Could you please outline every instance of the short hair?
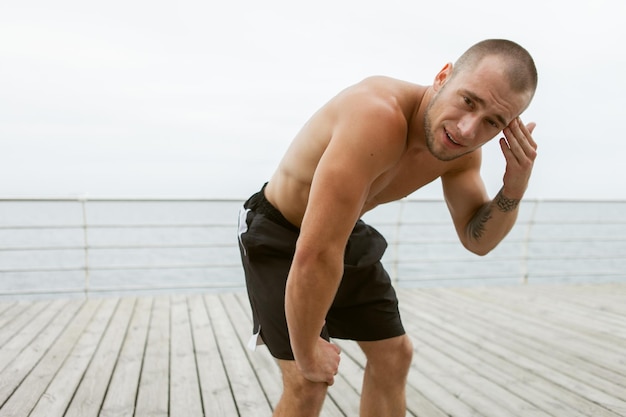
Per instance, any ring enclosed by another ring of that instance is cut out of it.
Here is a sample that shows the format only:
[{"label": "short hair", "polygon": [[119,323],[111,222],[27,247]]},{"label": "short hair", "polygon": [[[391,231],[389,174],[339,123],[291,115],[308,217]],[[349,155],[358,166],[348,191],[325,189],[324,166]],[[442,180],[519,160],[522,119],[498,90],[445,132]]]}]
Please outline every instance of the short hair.
[{"label": "short hair", "polygon": [[529,91],[532,97],[537,87],[538,81],[538,76],[536,67],[533,59],[529,52],[521,46],[513,41],[502,39],[489,39],[477,43],[471,47],[458,59],[453,68],[453,75],[469,69],[473,69],[483,59],[488,56],[498,56],[504,59],[506,63],[506,72],[512,89],[517,92],[522,92]]}]

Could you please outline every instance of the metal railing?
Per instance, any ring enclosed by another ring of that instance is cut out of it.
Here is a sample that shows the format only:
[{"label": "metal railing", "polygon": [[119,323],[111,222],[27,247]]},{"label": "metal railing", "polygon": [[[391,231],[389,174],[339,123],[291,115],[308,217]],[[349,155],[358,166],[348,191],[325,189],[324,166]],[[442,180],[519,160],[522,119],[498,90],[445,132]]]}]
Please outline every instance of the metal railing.
[{"label": "metal railing", "polygon": [[[244,287],[236,236],[237,211],[243,201],[204,199],[0,199],[0,296],[100,294],[190,290],[217,291]],[[460,246],[443,200],[403,200],[380,207],[365,216],[365,220],[378,228],[390,243],[383,261],[398,286],[488,285],[499,284],[626,280],[626,201],[551,201],[529,200],[522,204],[517,224],[508,237],[485,258],[472,255]]]}]

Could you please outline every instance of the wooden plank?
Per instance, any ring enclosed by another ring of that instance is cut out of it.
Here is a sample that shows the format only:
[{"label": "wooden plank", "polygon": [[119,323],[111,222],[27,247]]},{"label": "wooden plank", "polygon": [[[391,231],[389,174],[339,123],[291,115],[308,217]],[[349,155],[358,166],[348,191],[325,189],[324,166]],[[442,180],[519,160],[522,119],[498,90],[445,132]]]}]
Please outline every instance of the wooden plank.
[{"label": "wooden plank", "polygon": [[12,318],[6,321],[4,325],[0,330],[0,347],[4,346],[9,341],[19,333],[23,331],[24,327],[37,317],[40,313],[50,305],[52,301],[41,301],[24,306],[25,308],[17,310],[17,308],[15,313],[20,313],[11,316]]},{"label": "wooden plank", "polygon": [[[271,355],[266,346],[260,346],[253,352],[248,349],[244,349],[245,353],[255,372],[268,399],[272,405],[276,405],[282,393],[282,377],[276,361]],[[237,294],[225,294],[221,296],[229,307],[228,311],[233,327],[237,331],[240,342],[245,346],[252,334],[252,318],[249,302],[245,293],[239,293]],[[347,415],[337,404],[329,394],[320,413],[320,417],[341,417]]]},{"label": "wooden plank", "polygon": [[248,360],[243,347],[230,323],[221,299],[215,295],[207,295],[205,299],[212,327],[215,333],[221,357],[225,367],[240,417],[257,416],[270,416],[272,412],[270,405]]},{"label": "wooden plank", "polygon": [[[610,343],[606,342],[598,345],[597,340],[589,336],[578,327],[578,331],[568,328],[561,323],[552,322],[549,316],[545,316],[538,312],[533,315],[530,311],[516,310],[512,305],[510,309],[500,303],[501,295],[494,301],[484,297],[477,299],[470,297],[467,301],[473,300],[473,313],[476,317],[485,315],[484,308],[485,302],[491,302],[490,311],[501,313],[493,317],[505,328],[508,328],[514,338],[524,333],[517,346],[533,346],[544,353],[551,366],[558,362],[562,364],[559,368],[563,373],[575,378],[583,380],[586,384],[593,383],[611,392],[618,392],[623,391],[620,387],[626,382],[625,373],[626,366],[616,367],[615,364],[622,363],[626,365],[624,344]],[[451,303],[460,303],[463,299],[448,293],[445,297],[454,298]],[[544,304],[550,304],[551,300],[546,300]],[[515,323],[514,329],[510,323]]]},{"label": "wooden plank", "polygon": [[146,347],[143,365],[137,397],[135,417],[152,417],[169,416],[169,385],[170,325],[170,299],[164,296],[155,298]]},{"label": "wooden plank", "polygon": [[221,294],[220,296],[225,306],[228,306],[227,313],[231,324],[237,335],[240,344],[245,347],[243,351],[259,382],[270,404],[275,405],[280,398],[282,391],[282,377],[278,365],[265,346],[259,346],[254,352],[247,348],[247,344],[252,334],[253,325],[247,297],[243,300],[234,294]]},{"label": "wooden plank", "polygon": [[[439,409],[445,416],[473,416],[480,417],[480,415],[471,407],[464,402],[448,389],[422,372],[417,366],[412,364],[408,377],[407,385],[411,387],[418,392],[424,397],[426,403],[432,404],[423,410],[420,404],[412,406],[411,410],[415,416],[422,416],[421,412],[427,412],[432,406],[437,410],[432,413],[437,413]],[[410,391],[407,391],[407,396],[410,396]],[[407,397],[407,404],[411,404],[410,403]],[[416,350],[415,355],[420,353]]]},{"label": "wooden plank", "polygon": [[[604,285],[576,285],[568,286],[560,285],[558,286],[541,286],[533,287],[532,291],[541,296],[553,299],[562,299],[575,306],[585,308],[592,312],[604,314],[611,314],[617,317],[622,317],[626,316],[626,292],[620,290],[620,287]],[[527,290],[523,286],[522,291],[531,291]]]},{"label": "wooden plank", "polygon": [[499,407],[495,409],[490,404],[490,399],[479,391],[475,391],[471,386],[459,386],[456,374],[450,373],[449,364],[450,359],[440,357],[438,361],[426,355],[425,349],[431,349],[429,345],[425,344],[426,335],[419,331],[411,323],[412,317],[407,314],[407,308],[415,308],[430,311],[425,305],[417,304],[408,294],[408,289],[399,293],[401,311],[405,327],[412,340],[414,347],[414,354],[413,361],[408,378],[408,383],[425,396],[438,409],[442,410],[446,415],[455,416],[485,416],[495,412],[505,416],[508,411]]},{"label": "wooden plank", "polygon": [[80,310],[71,320],[66,328],[53,345],[48,349],[46,353],[36,366],[27,376],[0,409],[0,417],[28,416],[31,411],[35,406],[65,360],[72,350],[100,304],[101,300],[89,300],[83,304]]},{"label": "wooden plank", "polygon": [[[17,305],[17,301],[0,301],[0,318],[1,318]],[[0,322],[0,328],[2,327],[1,320]]]},{"label": "wooden plank", "polygon": [[189,298],[190,317],[198,370],[201,394],[204,406],[205,416],[234,416],[238,414],[228,378],[221,359],[215,336],[211,327],[206,307],[202,296],[196,295]]},{"label": "wooden plank", "polygon": [[77,341],[67,359],[60,368],[31,413],[28,417],[50,417],[63,416],[76,391],[97,347],[118,303],[119,299],[111,298],[102,301],[96,313]]},{"label": "wooden plank", "polygon": [[56,316],[69,301],[60,299],[49,304],[45,303],[41,303],[44,308],[46,313],[42,314],[42,310],[19,330],[0,350],[0,370],[4,369],[12,361],[27,347]]},{"label": "wooden plank", "polygon": [[88,368],[78,388],[64,417],[96,417],[100,412],[104,397],[127,330],[135,302],[135,298],[130,297],[121,299]]},{"label": "wooden plank", "polygon": [[[409,332],[421,336],[414,340],[417,358],[413,359],[416,367],[439,381],[440,385],[451,391],[457,399],[464,402],[469,406],[473,408],[481,415],[505,416],[512,415],[545,416],[549,415],[529,402],[513,394],[492,380],[492,375],[483,369],[478,371],[456,356],[450,354],[451,347],[445,343],[439,343],[434,334],[417,325],[419,318],[407,313],[407,308],[403,308],[405,326]],[[422,304],[419,308],[430,310],[426,306]]]},{"label": "wooden plank", "polygon": [[[245,349],[252,323],[245,293],[132,299],[34,301],[6,304],[0,317],[6,340],[0,351],[0,416],[120,416],[213,415],[268,416],[281,393],[280,370],[265,347],[252,352]],[[407,387],[407,415],[424,417],[463,416],[528,416],[609,417],[626,416],[626,346],[624,329],[626,285],[538,286],[495,288],[399,290],[401,312],[416,349]],[[324,406],[323,417],[357,415],[365,357],[355,342],[335,341],[343,348],[340,372]]]},{"label": "wooden plank", "polygon": [[203,411],[191,330],[186,298],[182,296],[173,296],[171,302],[171,352],[170,375],[170,410],[169,415],[173,417],[188,417],[203,416]]},{"label": "wooden plank", "polygon": [[[487,392],[494,387],[483,378],[475,378],[471,380],[472,375],[456,363],[418,339],[413,341],[416,351],[420,353],[413,360],[412,369],[423,374],[434,383],[443,387],[455,397],[457,402],[461,402],[472,409],[471,415],[477,415],[485,417],[492,416],[504,417],[510,415],[510,411],[504,406],[494,401],[494,397]],[[446,412],[450,404],[437,404]],[[466,376],[462,380],[461,375]]]},{"label": "wooden plank", "polygon": [[[433,316],[434,309],[422,302],[422,308],[415,308],[405,314],[406,319],[411,323],[411,333],[422,335],[421,339],[426,339],[430,346],[458,360],[470,368],[475,373],[484,375],[497,384],[538,407],[551,415],[584,416],[589,415],[578,412],[583,405],[579,398],[575,398],[568,392],[527,370],[516,365],[510,358],[517,353],[510,351],[504,352],[501,356],[493,353],[485,339],[480,336],[475,337],[476,333],[475,329],[466,333],[468,327],[467,322],[459,318],[439,319]],[[571,406],[561,401],[566,398],[576,406]],[[601,409],[597,411],[596,416],[600,416]],[[546,393],[557,393],[555,397]]]},{"label": "wooden plank", "polygon": [[135,405],[141,372],[150,319],[154,298],[142,297],[137,300],[128,330],[108,388],[104,402],[99,417],[134,417]]},{"label": "wooden plank", "polygon": [[0,408],[17,388],[46,353],[50,348],[58,337],[72,320],[84,302],[81,300],[73,300],[65,304],[65,307],[20,353],[18,356],[13,358],[0,374]]},{"label": "wooden plank", "polygon": [[[565,361],[557,361],[553,356],[560,350],[544,346],[547,341],[531,341],[532,337],[520,330],[519,321],[513,320],[509,317],[496,314],[484,303],[472,310],[461,299],[455,298],[448,303],[443,298],[449,297],[448,293],[442,298],[433,299],[430,292],[414,292],[413,295],[419,294],[421,298],[414,298],[410,304],[418,306],[415,310],[437,311],[439,318],[432,321],[435,326],[454,328],[457,336],[474,340],[480,347],[504,358],[538,377],[550,382],[552,389],[546,390],[557,402],[566,398],[573,407],[582,410],[590,410],[597,406],[598,399],[612,403],[613,398],[586,384],[586,380],[567,376],[568,373],[577,372],[572,364]],[[607,411],[601,407],[589,415],[601,415]],[[591,392],[592,398],[581,396],[581,392]],[[530,378],[534,384],[538,380]],[[453,326],[448,323],[458,323]],[[620,406],[613,404],[614,408]]]},{"label": "wooden plank", "polygon": [[[626,345],[626,326],[623,325],[625,316],[608,314],[597,310],[592,311],[573,304],[571,299],[566,300],[554,297],[549,294],[526,291],[521,291],[514,293],[501,288],[493,288],[488,292],[489,296],[482,298],[505,308],[510,311],[523,311],[525,315],[529,315],[543,321],[548,321],[556,327],[564,327],[574,332],[580,337],[588,337],[596,344],[616,346]],[[617,352],[623,354],[623,348]]]},{"label": "wooden plank", "polygon": [[[355,342],[336,340],[331,341],[342,348],[340,363],[338,373],[335,377],[335,382],[333,386],[329,387],[326,403],[334,404],[344,415],[351,416],[359,415],[362,384],[364,369],[352,358],[362,353]],[[347,353],[351,348],[355,348],[352,356]]]},{"label": "wooden plank", "polygon": [[[366,357],[356,342],[347,340],[333,340],[342,348],[342,359],[340,365],[340,371],[338,375],[345,377],[360,397],[361,389],[366,363]],[[437,407],[433,401],[432,401],[413,385],[407,382],[406,392],[407,410],[408,415],[424,417],[445,417],[448,415]],[[343,391],[338,391],[334,394],[339,396],[343,395]]]},{"label": "wooden plank", "polygon": [[30,307],[32,307],[33,302],[20,301],[13,303],[9,304],[2,312],[0,315],[0,332],[3,332],[4,327],[6,326],[17,317],[24,311]]}]

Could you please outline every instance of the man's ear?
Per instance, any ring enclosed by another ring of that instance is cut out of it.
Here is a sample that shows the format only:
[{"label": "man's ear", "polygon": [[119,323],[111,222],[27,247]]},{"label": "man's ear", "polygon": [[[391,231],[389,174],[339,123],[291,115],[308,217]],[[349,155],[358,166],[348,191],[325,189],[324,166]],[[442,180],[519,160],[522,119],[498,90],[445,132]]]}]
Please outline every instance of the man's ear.
[{"label": "man's ear", "polygon": [[452,73],[453,69],[453,64],[449,62],[442,68],[436,76],[434,80],[433,87],[434,91],[438,91],[445,83],[450,77]]}]

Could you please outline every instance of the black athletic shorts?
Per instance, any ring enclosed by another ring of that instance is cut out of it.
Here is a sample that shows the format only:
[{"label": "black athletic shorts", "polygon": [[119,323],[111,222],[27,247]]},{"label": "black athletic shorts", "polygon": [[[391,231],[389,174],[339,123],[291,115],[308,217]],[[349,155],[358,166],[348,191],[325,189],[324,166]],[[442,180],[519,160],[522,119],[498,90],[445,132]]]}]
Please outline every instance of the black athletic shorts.
[{"label": "black athletic shorts", "polygon": [[[239,244],[253,318],[253,334],[263,340],[256,343],[265,343],[274,357],[280,359],[293,360],[284,308],[286,282],[295,251],[295,245],[299,235],[299,229],[284,218],[281,213],[266,200],[262,189],[248,200],[241,209],[239,221]],[[344,274],[335,298],[327,314],[325,326],[321,334],[327,341],[329,337],[362,341],[381,340],[405,334],[398,309],[398,301],[390,280],[380,261],[387,245],[382,235],[359,219],[348,241],[344,259]]]}]

